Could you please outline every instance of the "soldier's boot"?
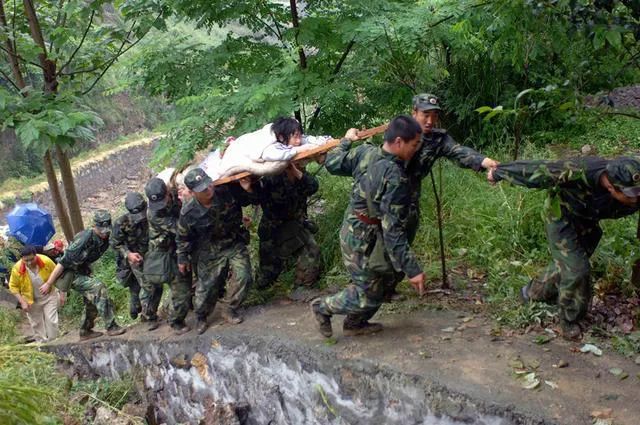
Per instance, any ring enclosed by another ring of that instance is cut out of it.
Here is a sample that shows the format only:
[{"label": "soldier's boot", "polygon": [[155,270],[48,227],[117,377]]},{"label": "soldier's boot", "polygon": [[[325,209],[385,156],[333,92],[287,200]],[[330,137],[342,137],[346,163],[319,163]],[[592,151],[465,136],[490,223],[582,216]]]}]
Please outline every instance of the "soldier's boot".
[{"label": "soldier's boot", "polygon": [[95,331],[91,329],[90,330],[84,329],[80,329],[79,333],[80,335],[80,340],[82,341],[99,337],[103,335],[103,333],[101,332]]},{"label": "soldier's boot", "polygon": [[311,302],[310,307],[318,326],[319,331],[324,337],[328,338],[332,336],[331,316],[322,313],[320,310],[321,299],[317,298]]},{"label": "soldier's boot", "polygon": [[560,328],[562,335],[564,339],[576,341],[582,339],[582,330],[577,322],[569,322],[561,319],[560,324]]},{"label": "soldier's boot", "polygon": [[243,322],[243,318],[235,309],[228,306],[227,306],[222,309],[221,314],[222,317],[225,322],[229,324],[239,324]]},{"label": "soldier's boot", "polygon": [[142,311],[142,307],[140,301],[131,299],[130,302],[130,316],[133,320],[137,319],[140,314]]},{"label": "soldier's boot", "polygon": [[524,286],[520,289],[520,298],[523,304],[526,304],[530,302],[529,290],[532,284],[531,280],[529,283]]},{"label": "soldier's boot", "polygon": [[350,321],[345,319],[343,326],[343,336],[359,336],[373,334],[379,332],[383,330],[382,324],[373,322],[363,321],[358,323]]},{"label": "soldier's boot", "polygon": [[386,293],[385,292],[384,300],[386,303],[395,302],[399,302],[404,301],[406,300],[406,296],[396,291],[395,287],[394,289],[390,290]]},{"label": "soldier's boot", "polygon": [[124,334],[126,331],[126,329],[119,326],[117,323],[113,322],[107,329],[107,335],[111,336],[115,336]]},{"label": "soldier's boot", "polygon": [[199,335],[204,333],[207,330],[208,326],[206,319],[207,318],[203,318],[199,317],[197,320],[196,327],[196,331]]},{"label": "soldier's boot", "polygon": [[179,322],[181,323],[172,323],[171,327],[175,335],[181,335],[186,333],[190,331],[191,329],[190,327],[183,322]]},{"label": "soldier's boot", "polygon": [[148,320],[148,325],[149,323],[148,330],[151,331],[158,329],[160,326],[160,321],[156,316],[156,318]]}]

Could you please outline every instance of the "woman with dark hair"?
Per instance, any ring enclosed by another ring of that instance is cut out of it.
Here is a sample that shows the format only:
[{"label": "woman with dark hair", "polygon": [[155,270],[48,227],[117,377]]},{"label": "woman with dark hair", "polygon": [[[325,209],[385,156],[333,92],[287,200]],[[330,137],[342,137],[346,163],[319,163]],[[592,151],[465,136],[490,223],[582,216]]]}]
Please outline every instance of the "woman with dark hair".
[{"label": "woman with dark hair", "polygon": [[22,310],[26,312],[30,324],[37,340],[43,342],[55,339],[58,335],[58,291],[54,286],[45,294],[41,293],[40,288],[48,279],[56,265],[47,255],[39,254],[34,246],[25,246],[21,251],[21,258],[12,268],[9,284],[9,288],[18,301]]}]

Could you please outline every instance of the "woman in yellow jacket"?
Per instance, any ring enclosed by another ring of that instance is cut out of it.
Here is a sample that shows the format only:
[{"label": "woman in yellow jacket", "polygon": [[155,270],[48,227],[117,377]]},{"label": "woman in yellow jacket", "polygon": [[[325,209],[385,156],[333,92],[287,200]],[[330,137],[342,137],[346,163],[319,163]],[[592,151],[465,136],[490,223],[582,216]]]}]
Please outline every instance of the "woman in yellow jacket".
[{"label": "woman in yellow jacket", "polygon": [[21,252],[21,258],[12,268],[9,284],[9,289],[18,300],[23,311],[25,311],[37,340],[44,342],[55,339],[58,335],[58,292],[55,287],[43,294],[40,287],[46,282],[55,267],[55,263],[45,255],[36,254],[35,248],[31,246],[25,246]]}]

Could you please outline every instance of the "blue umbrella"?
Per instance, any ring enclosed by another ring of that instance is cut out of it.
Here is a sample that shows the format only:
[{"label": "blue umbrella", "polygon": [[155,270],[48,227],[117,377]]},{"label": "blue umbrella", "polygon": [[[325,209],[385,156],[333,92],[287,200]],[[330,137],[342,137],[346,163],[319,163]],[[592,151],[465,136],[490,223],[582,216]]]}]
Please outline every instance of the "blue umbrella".
[{"label": "blue umbrella", "polygon": [[8,214],[7,219],[9,226],[10,234],[26,245],[36,245],[45,246],[55,233],[55,229],[51,215],[34,203],[26,203],[28,204],[16,205],[12,212]]}]

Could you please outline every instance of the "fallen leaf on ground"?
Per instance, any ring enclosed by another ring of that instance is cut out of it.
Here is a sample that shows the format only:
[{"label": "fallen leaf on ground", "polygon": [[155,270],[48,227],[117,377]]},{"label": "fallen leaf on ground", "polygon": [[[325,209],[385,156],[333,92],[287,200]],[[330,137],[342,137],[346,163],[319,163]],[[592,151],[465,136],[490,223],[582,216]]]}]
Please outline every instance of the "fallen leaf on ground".
[{"label": "fallen leaf on ground", "polygon": [[509,366],[513,368],[514,369],[524,369],[524,364],[520,358],[517,358],[509,360]]},{"label": "fallen leaf on ground", "polygon": [[540,381],[536,376],[536,374],[532,372],[524,376],[522,386],[524,389],[528,389],[531,390],[536,388],[540,385]]},{"label": "fallen leaf on ground", "polygon": [[464,317],[462,320],[463,323],[467,323],[473,320],[475,318],[472,316],[468,316],[470,317]]},{"label": "fallen leaf on ground", "polygon": [[613,420],[611,419],[595,419],[593,423],[593,425],[613,425]]},{"label": "fallen leaf on ground", "polygon": [[545,380],[545,384],[552,388],[554,390],[558,388],[558,386],[555,382],[551,381]]},{"label": "fallen leaf on ground", "polygon": [[597,356],[601,356],[602,354],[602,350],[596,346],[592,344],[586,344],[579,350],[583,353],[587,353],[590,352]]},{"label": "fallen leaf on ground", "polygon": [[542,345],[547,343],[551,341],[552,338],[550,336],[546,335],[540,335],[535,338],[534,338],[533,342],[539,345]]},{"label": "fallen leaf on ground", "polygon": [[451,333],[455,331],[455,328],[453,327],[449,327],[441,329],[442,332]]},{"label": "fallen leaf on ground", "polygon": [[611,374],[615,376],[621,380],[628,378],[629,374],[622,369],[620,368],[612,368],[608,370]]},{"label": "fallen leaf on ground", "polygon": [[605,409],[596,410],[591,412],[590,416],[594,418],[601,419],[606,419],[610,418],[613,412],[613,408],[603,408]]},{"label": "fallen leaf on ground", "polygon": [[558,368],[563,368],[568,367],[569,363],[564,360],[560,359],[557,365]]},{"label": "fallen leaf on ground", "polygon": [[533,369],[538,369],[540,367],[540,363],[539,360],[535,359],[533,359],[533,360],[529,362],[529,367],[531,367]]},{"label": "fallen leaf on ground", "polygon": [[635,364],[640,365],[640,356],[638,356],[635,360]]}]

